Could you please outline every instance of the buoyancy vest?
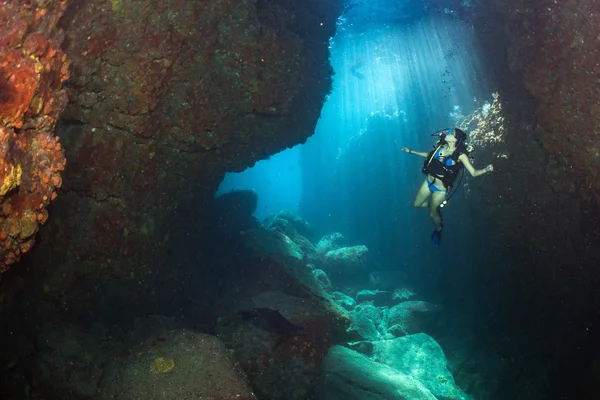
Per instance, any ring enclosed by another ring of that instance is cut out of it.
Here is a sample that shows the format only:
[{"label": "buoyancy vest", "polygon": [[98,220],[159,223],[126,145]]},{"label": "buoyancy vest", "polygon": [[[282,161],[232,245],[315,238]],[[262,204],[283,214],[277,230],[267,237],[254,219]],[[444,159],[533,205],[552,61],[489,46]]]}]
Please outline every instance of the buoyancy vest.
[{"label": "buoyancy vest", "polygon": [[450,156],[441,158],[440,153],[443,144],[438,144],[430,152],[425,160],[422,172],[427,175],[431,175],[436,178],[441,180],[444,186],[448,189],[452,187],[459,173],[464,166],[458,159],[461,154],[469,154],[464,148],[457,148]]}]

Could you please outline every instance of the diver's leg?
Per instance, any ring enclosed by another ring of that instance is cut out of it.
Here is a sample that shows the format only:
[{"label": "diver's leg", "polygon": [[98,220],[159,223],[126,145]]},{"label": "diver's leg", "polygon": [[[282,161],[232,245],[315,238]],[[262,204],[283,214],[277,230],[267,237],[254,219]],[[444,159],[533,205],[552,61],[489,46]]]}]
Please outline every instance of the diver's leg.
[{"label": "diver's leg", "polygon": [[432,198],[429,205],[430,216],[433,220],[436,226],[436,231],[441,231],[443,227],[442,222],[440,211],[440,206],[446,198],[446,191],[437,191],[432,194]]},{"label": "diver's leg", "polygon": [[417,192],[414,199],[413,203],[413,207],[418,208],[423,208],[428,206],[428,204],[427,199],[430,194],[431,193],[429,189],[427,180],[425,180]]}]

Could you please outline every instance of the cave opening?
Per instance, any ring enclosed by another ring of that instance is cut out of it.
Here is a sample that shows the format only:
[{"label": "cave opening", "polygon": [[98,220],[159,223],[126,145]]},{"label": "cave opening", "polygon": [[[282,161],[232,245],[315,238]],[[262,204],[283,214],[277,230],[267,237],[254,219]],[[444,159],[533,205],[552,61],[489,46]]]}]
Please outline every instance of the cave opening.
[{"label": "cave opening", "polygon": [[[477,178],[465,176],[452,192],[452,200],[444,210],[444,241],[438,248],[431,243],[432,223],[426,210],[415,210],[411,204],[416,191],[423,182],[423,160],[402,152],[403,147],[428,153],[438,138],[431,135],[445,128],[460,127],[470,132],[471,160],[477,169],[508,155],[485,151],[488,143],[502,141],[504,118],[495,83],[473,25],[469,18],[474,6],[468,2],[432,6],[428,1],[401,1],[354,2],[338,20],[336,33],[330,40],[330,62],[334,72],[332,89],[324,105],[313,135],[305,143],[283,151],[240,173],[227,173],[216,195],[222,195],[234,190],[253,189],[259,197],[254,215],[268,227],[283,209],[308,222],[315,238],[341,235],[346,246],[364,245],[368,250],[368,274],[352,277],[336,285],[340,292],[353,296],[362,289],[417,293],[416,298],[447,308],[446,314],[436,322],[437,328],[430,332],[447,353],[461,387],[467,386],[476,399],[510,395],[511,387],[498,388],[498,376],[503,374],[502,360],[513,348],[499,352],[494,348],[496,340],[507,340],[504,332],[491,333],[489,310],[494,300],[488,300],[489,280],[497,276],[489,270],[510,264],[512,258],[505,242],[488,240],[485,233],[495,228],[495,223],[471,203],[493,201],[472,190]],[[476,383],[461,375],[462,367],[486,370],[485,378]],[[494,180],[493,175],[477,179]],[[472,345],[484,341],[486,345]]]}]

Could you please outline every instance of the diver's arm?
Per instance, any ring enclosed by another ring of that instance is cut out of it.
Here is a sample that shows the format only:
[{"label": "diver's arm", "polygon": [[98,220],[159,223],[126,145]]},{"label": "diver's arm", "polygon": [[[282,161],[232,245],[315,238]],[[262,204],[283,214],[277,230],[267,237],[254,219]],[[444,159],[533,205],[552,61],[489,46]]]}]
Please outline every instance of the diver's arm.
[{"label": "diver's arm", "polygon": [[483,169],[476,170],[472,165],[469,160],[468,156],[465,154],[461,154],[458,159],[464,166],[471,175],[471,176],[476,177],[480,176],[489,172],[493,171],[493,165],[491,164],[487,166]]},{"label": "diver's arm", "polygon": [[425,158],[430,153],[424,152],[418,152],[408,148],[404,147],[403,146],[402,151],[406,152],[410,154],[412,154]]}]

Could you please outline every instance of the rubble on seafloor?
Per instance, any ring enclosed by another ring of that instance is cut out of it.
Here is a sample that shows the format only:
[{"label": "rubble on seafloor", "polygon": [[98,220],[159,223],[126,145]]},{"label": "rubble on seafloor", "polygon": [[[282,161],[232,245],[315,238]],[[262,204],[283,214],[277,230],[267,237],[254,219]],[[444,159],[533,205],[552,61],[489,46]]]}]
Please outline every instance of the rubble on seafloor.
[{"label": "rubble on seafloor", "polygon": [[[382,380],[365,373],[376,365],[405,378],[407,385],[419,385],[421,398],[470,399],[456,384],[445,356],[439,345],[429,334],[438,335],[443,308],[420,299],[399,280],[395,291],[358,289],[367,281],[364,269],[369,270],[367,258],[356,261],[355,247],[344,242],[342,233],[332,233],[312,242],[302,235],[290,224],[282,224],[278,220],[294,221],[294,225],[301,226],[306,234],[311,235],[310,226],[299,217],[285,211],[267,218],[264,225],[257,225],[245,231],[240,238],[264,260],[256,267],[261,269],[259,281],[267,280],[266,276],[274,276],[272,267],[267,266],[277,260],[289,260],[282,265],[315,293],[328,304],[334,304],[338,314],[347,316],[349,323],[343,332],[339,330],[332,336],[324,335],[325,330],[314,319],[320,314],[314,309],[306,308],[306,300],[302,300],[294,290],[287,294],[277,290],[264,292],[246,297],[237,307],[269,307],[277,309],[295,324],[306,328],[307,334],[284,339],[236,319],[223,319],[219,325],[219,337],[234,349],[257,394],[273,399],[304,398],[309,393],[315,393],[317,399],[328,399],[343,393],[351,399],[361,399],[359,394],[346,393],[349,380],[362,385],[374,394],[382,394],[386,387],[411,391],[405,386],[398,388],[399,379]],[[467,384],[476,391],[487,391],[479,376],[462,374],[460,384]],[[325,370],[315,369],[304,358],[309,354],[325,364]],[[328,339],[326,346],[315,348],[310,344],[314,336]],[[363,362],[345,366],[348,358],[364,357]],[[332,264],[329,252],[348,253],[345,257],[336,257]],[[339,355],[333,344],[340,344],[350,347]],[[407,350],[399,351],[388,346],[396,342]],[[396,354],[404,354],[404,360],[397,359]],[[250,289],[237,287],[242,293]],[[322,375],[328,383],[322,385]],[[337,374],[343,375],[338,382]],[[319,252],[317,248],[328,248]],[[240,191],[240,198],[246,196]]]}]

